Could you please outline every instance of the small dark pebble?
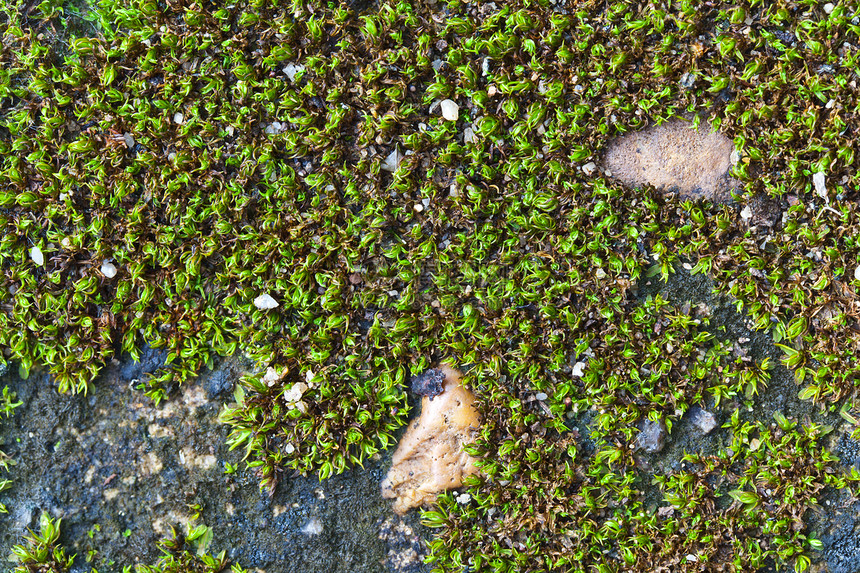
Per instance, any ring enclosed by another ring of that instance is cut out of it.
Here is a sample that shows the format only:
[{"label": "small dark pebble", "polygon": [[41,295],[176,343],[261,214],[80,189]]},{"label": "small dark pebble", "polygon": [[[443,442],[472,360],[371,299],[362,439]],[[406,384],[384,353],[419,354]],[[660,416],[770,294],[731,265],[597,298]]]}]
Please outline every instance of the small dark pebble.
[{"label": "small dark pebble", "polygon": [[212,372],[205,381],[205,389],[209,398],[214,399],[221,396],[226,395],[232,390],[234,380],[231,372],[224,369],[219,369]]},{"label": "small dark pebble", "polygon": [[419,395],[429,397],[431,401],[436,396],[442,393],[443,389],[443,384],[445,376],[441,370],[437,369],[429,369],[412,379],[411,387],[413,392]]},{"label": "small dark pebble", "polygon": [[154,372],[165,364],[165,360],[168,354],[167,350],[161,349],[154,349],[145,344],[140,350],[140,362],[135,362],[132,360],[123,360],[123,364],[120,368],[120,375],[125,381],[140,380],[146,375]]}]

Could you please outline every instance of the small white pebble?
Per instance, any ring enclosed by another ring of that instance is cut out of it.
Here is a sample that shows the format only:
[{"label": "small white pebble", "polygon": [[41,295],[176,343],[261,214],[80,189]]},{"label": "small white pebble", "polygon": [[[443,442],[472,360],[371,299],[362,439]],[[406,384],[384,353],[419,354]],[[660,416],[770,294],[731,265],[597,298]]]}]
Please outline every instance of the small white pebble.
[{"label": "small white pebble", "polygon": [[302,528],[301,532],[307,535],[313,536],[321,534],[323,530],[323,526],[321,522],[318,518],[315,517],[310,519],[306,525]]},{"label": "small white pebble", "polygon": [[750,220],[752,217],[752,212],[749,206],[750,205],[746,205],[741,212],[740,215],[743,220],[746,221]]},{"label": "small white pebble", "polygon": [[33,246],[30,250],[30,257],[33,262],[38,266],[43,266],[44,262],[44,256],[42,252],[38,246]]},{"label": "small white pebble", "polygon": [[303,382],[296,382],[286,391],[284,393],[283,398],[286,403],[293,403],[297,402],[302,399],[303,395],[308,389],[308,385]]},{"label": "small white pebble", "polygon": [[860,281],[860,266],[858,266],[855,268],[854,275],[855,280],[856,280]]},{"label": "small white pebble", "polygon": [[114,278],[117,273],[117,267],[107,260],[103,260],[102,264],[100,269],[102,274],[107,278]]},{"label": "small white pebble", "polygon": [[545,392],[540,392],[535,395],[535,398],[539,401],[543,401],[547,400],[548,396]]},{"label": "small white pebble", "polygon": [[184,116],[181,112],[176,112],[173,117],[173,119],[174,123],[178,124],[182,124],[184,120]]},{"label": "small white pebble", "polygon": [[818,172],[813,175],[813,182],[816,193],[819,197],[823,198],[827,198],[827,190],[825,182],[825,176],[824,172]]},{"label": "small white pebble", "polygon": [[292,83],[293,81],[294,83],[296,75],[305,70],[304,66],[292,63],[288,63],[283,69],[284,72]]},{"label": "small white pebble", "polygon": [[392,172],[396,171],[398,165],[403,158],[403,154],[397,149],[393,150],[381,164],[381,168],[383,171]]},{"label": "small white pebble", "polygon": [[469,144],[475,143],[476,139],[474,131],[472,127],[466,127],[464,131],[464,143]]},{"label": "small white pebble", "polygon": [[464,505],[467,504],[471,501],[471,497],[469,493],[465,493],[458,495],[456,498],[457,503]]},{"label": "small white pebble", "polygon": [[586,364],[580,361],[575,363],[572,369],[572,376],[577,377],[582,377],[584,374]]},{"label": "small white pebble", "polygon": [[280,305],[275,299],[268,294],[262,294],[254,299],[254,304],[256,308],[263,310],[267,310],[276,308]]},{"label": "small white pebble", "polygon": [[424,210],[424,206],[420,203],[417,203],[413,205],[413,209],[417,212],[421,212]]},{"label": "small white pebble", "polygon": [[730,155],[730,159],[732,166],[737,165],[740,160],[740,153],[735,149],[734,148]]},{"label": "small white pebble", "polygon": [[396,290],[389,290],[387,294],[392,297],[397,297],[399,294],[400,293]]},{"label": "small white pebble", "polygon": [[441,112],[444,119],[448,121],[457,121],[459,116],[459,106],[453,101],[449,99],[446,99],[440,102]]},{"label": "small white pebble", "polygon": [[594,174],[597,169],[597,165],[593,162],[589,162],[582,166],[582,171],[586,174],[584,175],[590,176]]},{"label": "small white pebble", "polygon": [[827,14],[831,14],[835,7],[833,3],[832,3],[827,2],[823,7],[824,12]]},{"label": "small white pebble", "polygon": [[267,387],[271,387],[281,378],[277,371],[272,367],[270,365],[261,380],[262,383],[266,384]]},{"label": "small white pebble", "polygon": [[290,443],[289,443],[284,446],[284,452],[287,454],[291,454],[295,452],[295,447]]}]

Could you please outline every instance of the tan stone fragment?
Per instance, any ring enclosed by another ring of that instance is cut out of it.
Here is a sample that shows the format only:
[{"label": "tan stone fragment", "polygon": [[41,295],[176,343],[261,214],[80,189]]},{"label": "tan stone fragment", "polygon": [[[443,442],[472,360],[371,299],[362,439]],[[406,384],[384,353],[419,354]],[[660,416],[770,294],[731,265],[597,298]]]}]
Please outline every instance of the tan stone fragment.
[{"label": "tan stone fragment", "polygon": [[692,129],[692,122],[678,118],[639,131],[626,134],[609,143],[602,166],[624,184],[631,186],[649,184],[669,192],[676,192],[683,198],[706,198],[716,202],[724,202],[731,199],[731,191],[741,189],[741,183],[729,175],[734,147],[732,140],[718,132],[712,132],[707,121],[703,120],[697,130]]},{"label": "tan stone fragment", "polygon": [[476,474],[480,470],[474,465],[475,459],[463,450],[463,445],[472,441],[480,425],[480,417],[474,406],[474,395],[460,384],[460,372],[444,364],[438,367],[444,374],[443,392],[432,399],[423,397],[420,418],[411,422],[393,456],[392,466],[382,484],[382,495],[386,498],[396,498],[393,509],[401,515],[410,509],[425,504],[433,504],[438,493],[461,486],[464,476]]}]

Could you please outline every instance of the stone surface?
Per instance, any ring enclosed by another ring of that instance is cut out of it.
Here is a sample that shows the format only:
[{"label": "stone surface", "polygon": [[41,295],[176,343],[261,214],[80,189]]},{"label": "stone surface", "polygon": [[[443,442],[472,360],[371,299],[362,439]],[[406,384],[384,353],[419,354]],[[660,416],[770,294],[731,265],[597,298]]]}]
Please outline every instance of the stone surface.
[{"label": "stone surface", "polygon": [[827,198],[827,194],[826,181],[825,173],[821,172],[817,172],[813,174],[813,184],[817,195],[822,198]]},{"label": "stone surface", "polygon": [[474,129],[471,127],[465,127],[463,136],[464,138],[464,143],[469,144],[475,143],[477,140]]},{"label": "stone surface", "polygon": [[392,466],[381,486],[383,498],[395,498],[394,511],[403,515],[411,508],[432,504],[438,493],[461,486],[464,477],[478,473],[474,458],[464,451],[463,445],[472,441],[480,425],[480,417],[474,406],[474,395],[460,384],[460,373],[444,363],[438,367],[445,375],[443,391],[432,402],[427,396],[422,399],[421,413],[418,419],[411,422],[392,458]]},{"label": "stone surface", "polygon": [[444,119],[448,121],[457,121],[459,114],[459,105],[450,99],[446,99],[440,102],[441,113]]},{"label": "stone surface", "polygon": [[102,274],[107,278],[114,278],[117,273],[117,269],[115,265],[113,265],[109,260],[104,260],[100,268]]},{"label": "stone surface", "polygon": [[388,544],[390,548],[384,562],[389,570],[395,573],[417,573],[430,568],[422,562],[428,551],[427,544],[417,533],[414,528],[410,526],[400,517],[386,519],[379,525],[379,538]]},{"label": "stone surface", "polygon": [[[258,477],[241,462],[243,451],[230,451],[225,441],[230,429],[217,421],[222,402],[209,398],[214,394],[225,394],[252,364],[237,358],[221,360],[158,407],[133,387],[140,378],[164,365],[165,351],[143,348],[140,364],[124,358],[105,368],[86,395],[59,395],[49,376],[35,369],[26,381],[12,373],[0,374],[0,388],[7,384],[23,403],[2,425],[3,450],[15,460],[13,486],[0,496],[11,512],[0,520],[0,552],[4,557],[29,529],[36,527],[42,510],[62,520],[60,541],[76,559],[70,573],[119,572],[127,565],[155,563],[160,554],[156,542],[174,526],[182,533],[189,523],[209,525],[214,530],[209,552],[225,550],[230,561],[248,570],[269,573],[365,573],[418,573],[432,569],[423,563],[429,531],[420,524],[418,515],[395,516],[389,502],[379,497],[379,484],[389,463],[391,452],[321,483],[314,477],[284,472],[272,495],[260,491]],[[240,468],[229,472],[227,464]]]},{"label": "stone surface", "polygon": [[305,68],[304,66],[290,62],[282,69],[288,78],[291,82],[295,82],[296,77],[299,73],[304,72]]},{"label": "stone surface", "polygon": [[279,303],[272,297],[268,294],[261,294],[253,300],[255,307],[261,310],[266,310],[273,309],[279,306]]},{"label": "stone surface", "polygon": [[731,200],[731,191],[740,189],[741,183],[730,176],[731,158],[734,149],[733,142],[723,134],[712,132],[704,119],[697,130],[692,129],[692,123],[683,119],[676,118],[659,125],[623,135],[610,143],[603,159],[603,168],[609,170],[613,176],[626,185],[637,186],[648,184],[667,192],[676,193],[683,198],[706,198],[718,203]]},{"label": "stone surface", "polygon": [[38,246],[33,246],[30,250],[30,257],[34,264],[38,266],[44,266],[44,256],[42,252]]},{"label": "stone surface", "polygon": [[396,171],[397,167],[404,156],[397,148],[388,155],[382,163],[380,167],[383,171],[392,172]]}]

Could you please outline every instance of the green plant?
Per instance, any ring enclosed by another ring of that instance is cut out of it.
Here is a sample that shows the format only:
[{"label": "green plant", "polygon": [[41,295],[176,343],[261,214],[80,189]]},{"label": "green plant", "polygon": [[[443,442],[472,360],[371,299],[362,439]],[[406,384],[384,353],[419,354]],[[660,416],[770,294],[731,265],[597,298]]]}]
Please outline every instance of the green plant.
[{"label": "green plant", "polygon": [[48,513],[42,513],[39,520],[39,533],[32,531],[25,537],[23,544],[13,545],[12,553],[17,564],[13,570],[17,573],[32,573],[41,572],[62,573],[69,570],[74,560],[74,555],[70,557],[66,556],[65,549],[57,544],[60,534],[61,519],[52,519]]}]

